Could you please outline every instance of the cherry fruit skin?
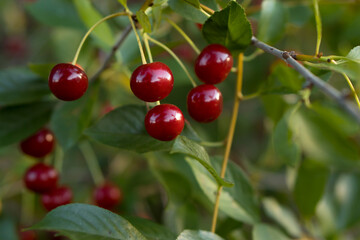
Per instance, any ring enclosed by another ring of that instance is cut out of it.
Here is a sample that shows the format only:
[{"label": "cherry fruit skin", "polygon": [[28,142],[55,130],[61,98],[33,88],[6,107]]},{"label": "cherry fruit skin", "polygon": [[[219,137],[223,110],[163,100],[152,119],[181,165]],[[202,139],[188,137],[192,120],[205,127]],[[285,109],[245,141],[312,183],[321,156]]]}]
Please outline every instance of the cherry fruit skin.
[{"label": "cherry fruit skin", "polygon": [[144,101],[149,102],[153,102],[158,101],[163,99],[169,95],[173,88],[174,80],[173,75],[170,69],[166,64],[159,62],[152,62],[154,63],[144,64],[135,69],[135,70],[132,74],[130,81],[130,85],[131,89],[135,96]]},{"label": "cherry fruit skin", "polygon": [[42,158],[49,154],[53,151],[55,140],[53,133],[49,130],[44,128],[28,138],[24,140],[20,143],[20,147],[23,153],[36,158]]},{"label": "cherry fruit skin", "polygon": [[233,63],[233,59],[231,54],[227,48],[219,44],[211,44],[204,48],[196,60],[195,65],[195,72],[199,79],[205,83],[210,84],[217,84],[225,80],[231,70]]},{"label": "cherry fruit skin", "polygon": [[50,73],[48,81],[49,87],[52,93],[59,99],[66,101],[71,101],[76,100],[83,96],[87,89],[88,85],[88,78],[86,74],[82,69],[77,66],[73,65],[69,63],[61,63],[54,66]]},{"label": "cherry fruit skin", "polygon": [[123,196],[121,191],[118,187],[111,183],[107,182],[107,183],[97,187],[94,192],[94,199],[97,206],[110,210],[114,209],[119,203],[121,203]]},{"label": "cherry fruit skin", "polygon": [[43,163],[38,163],[28,169],[25,174],[23,179],[25,184],[28,189],[33,191],[37,193],[43,193],[49,191],[53,189],[57,186],[58,177],[58,173],[57,172],[54,168]]},{"label": "cherry fruit skin", "polygon": [[184,127],[184,118],[183,114],[179,108],[171,104],[162,104],[154,107],[146,114],[144,124],[145,122],[145,127],[149,135],[158,140],[163,141],[170,141],[176,138],[182,131]]},{"label": "cherry fruit skin", "polygon": [[187,108],[190,116],[195,120],[199,122],[205,123],[213,121],[218,118],[222,111],[223,107],[223,98],[221,93],[219,89],[213,85],[207,84],[203,84],[192,89],[189,93],[187,97]]},{"label": "cherry fruit skin", "polygon": [[57,207],[71,203],[73,195],[71,189],[67,188],[69,187],[61,186],[63,187],[58,187],[53,189],[48,192],[44,193],[41,197],[41,201],[44,207],[49,211],[56,208]]}]

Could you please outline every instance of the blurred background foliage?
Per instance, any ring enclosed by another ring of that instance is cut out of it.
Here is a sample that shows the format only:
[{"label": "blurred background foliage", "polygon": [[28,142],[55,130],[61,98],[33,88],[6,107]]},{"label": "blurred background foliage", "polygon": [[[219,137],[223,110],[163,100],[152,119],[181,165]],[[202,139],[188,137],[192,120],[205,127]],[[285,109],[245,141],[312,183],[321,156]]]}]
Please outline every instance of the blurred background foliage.
[{"label": "blurred background foliage", "polygon": [[[304,80],[296,71],[269,55],[263,54],[244,64],[244,95],[258,93],[259,97],[241,103],[230,159],[245,172],[254,190],[262,222],[255,229],[222,211],[216,233],[227,239],[299,239],[307,234],[315,239],[347,240],[360,238],[360,211],[357,204],[360,199],[360,144],[359,125],[314,87],[311,91],[311,108],[303,105]],[[110,109],[129,104],[143,104],[131,94],[129,86],[130,73],[142,62],[132,32],[117,53],[115,63],[102,73],[98,96],[93,94],[67,111],[59,111],[63,105],[52,106],[46,117],[38,121],[35,114],[36,102],[42,99],[52,99],[47,88],[47,74],[53,65],[60,62],[71,62],[82,36],[97,18],[123,9],[117,1],[62,0],[0,0],[0,166],[0,239],[9,240],[18,239],[16,233],[20,226],[33,224],[44,217],[45,211],[39,203],[39,197],[23,189],[21,178],[25,170],[34,160],[20,153],[17,142],[45,124],[55,132],[59,145],[54,155],[65,153],[61,182],[71,187],[75,193],[74,202],[91,203],[94,184],[77,141],[88,141],[81,131],[98,120]],[[109,147],[90,140],[106,178],[120,186],[124,194],[124,201],[117,209],[116,213],[144,217],[164,225],[177,234],[185,229],[209,229],[213,205],[204,192],[191,165],[183,156],[158,152],[148,156]],[[255,36],[281,49],[312,55],[315,50],[316,32],[312,1],[300,0],[265,1],[270,7],[263,8],[260,0],[244,1],[237,2],[247,4],[246,10]],[[326,55],[345,55],[360,42],[360,3],[355,1],[319,0],[323,28],[321,51]],[[155,60],[164,62],[172,69],[175,79],[174,91],[162,102],[175,104],[181,109],[203,142],[221,142],[226,138],[232,109],[236,74],[230,74],[227,80],[218,85],[224,96],[224,109],[220,118],[211,124],[200,124],[191,120],[186,111],[186,97],[191,85],[186,75],[172,58],[157,46],[151,46]],[[117,18],[102,25],[86,43],[80,55],[79,63],[91,77],[102,64],[114,41],[128,24],[127,18]],[[195,77],[193,66],[196,55],[179,34],[166,21],[156,22],[158,10],[153,10],[152,23],[153,36],[173,49]],[[189,17],[179,6],[172,10],[167,6],[161,13],[179,24],[201,49],[207,45],[196,23],[204,21],[195,14]],[[340,74],[312,69],[315,74],[345,93],[349,92],[345,81]],[[4,114],[11,114],[8,106],[30,108],[30,112],[14,113],[19,119],[11,125],[2,125]],[[87,116],[80,121],[71,122],[75,108]],[[207,148],[210,157],[223,154],[223,147]],[[94,98],[93,110],[86,113],[82,111],[89,98]],[[128,0],[128,6],[135,11],[142,5],[142,1]],[[13,81],[18,91],[8,92],[6,81]],[[81,132],[70,137],[61,131],[65,128]],[[200,1],[215,9],[214,0]],[[257,49],[250,46],[245,52],[246,57]],[[359,79],[353,79],[357,90],[360,86]],[[29,88],[34,94],[26,95]],[[169,5],[177,3],[169,0]]]}]

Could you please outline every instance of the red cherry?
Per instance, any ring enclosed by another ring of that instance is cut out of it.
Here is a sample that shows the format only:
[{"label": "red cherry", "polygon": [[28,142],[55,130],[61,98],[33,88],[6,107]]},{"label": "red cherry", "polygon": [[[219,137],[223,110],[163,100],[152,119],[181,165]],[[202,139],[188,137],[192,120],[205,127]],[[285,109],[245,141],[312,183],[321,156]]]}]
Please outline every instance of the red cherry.
[{"label": "red cherry", "polygon": [[36,240],[37,238],[37,236],[35,232],[30,230],[28,231],[21,231],[19,232],[19,236],[20,240]]},{"label": "red cherry", "polygon": [[45,163],[38,163],[28,169],[25,174],[23,179],[25,184],[28,189],[33,191],[37,193],[43,193],[48,191],[56,187],[58,179],[58,174],[56,170],[52,167],[44,164]]},{"label": "red cherry", "polygon": [[191,117],[195,120],[199,122],[205,122],[203,123],[214,121],[221,114],[223,106],[223,99],[220,90],[213,85],[203,84],[192,89],[189,93],[187,99],[187,105],[188,111]]},{"label": "red cherry", "polygon": [[58,98],[65,101],[72,101],[78,99],[83,96],[87,89],[88,85],[88,78],[85,72],[80,68],[74,65],[67,63],[61,63],[54,66],[50,73],[49,78],[49,87],[52,93]]},{"label": "red cherry", "polygon": [[195,71],[199,79],[205,83],[210,84],[216,84],[221,82],[225,80],[231,70],[233,63],[233,59],[231,54],[227,48],[221,45],[217,44],[211,44],[204,48],[196,60],[195,65]]},{"label": "red cherry", "polygon": [[179,108],[173,105],[169,104],[162,104],[154,107],[146,114],[145,119],[145,127],[149,135],[158,140],[163,141],[169,141],[175,139],[182,131],[184,127],[184,118],[183,114]]},{"label": "red cherry", "polygon": [[110,183],[106,183],[102,185],[97,187],[94,192],[94,199],[97,206],[110,210],[111,210],[122,201],[122,193],[120,189],[116,186]]},{"label": "red cherry", "polygon": [[202,30],[203,24],[199,23],[196,23],[197,28],[200,30]]},{"label": "red cherry", "polygon": [[58,187],[53,189],[48,192],[44,193],[41,197],[41,201],[44,207],[49,211],[56,208],[57,207],[71,203],[71,201],[73,196],[72,192],[68,187],[62,186],[63,187]]},{"label": "red cherry", "polygon": [[23,153],[36,158],[42,158],[44,157],[53,151],[55,139],[53,134],[50,130],[46,129],[42,129],[36,133],[28,138],[24,140],[20,143],[20,147]]},{"label": "red cherry", "polygon": [[130,85],[131,89],[135,96],[144,101],[149,102],[153,102],[161,100],[168,96],[173,88],[174,79],[171,71],[169,67],[163,63],[159,62],[155,62],[151,63],[142,65],[135,69],[131,76]]}]

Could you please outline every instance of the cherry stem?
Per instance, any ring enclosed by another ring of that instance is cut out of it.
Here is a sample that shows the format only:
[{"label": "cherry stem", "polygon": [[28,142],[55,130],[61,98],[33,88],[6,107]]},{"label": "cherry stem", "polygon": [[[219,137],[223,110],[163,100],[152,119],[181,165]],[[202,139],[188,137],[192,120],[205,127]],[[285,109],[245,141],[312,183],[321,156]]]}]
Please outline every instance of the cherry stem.
[{"label": "cherry stem", "polygon": [[[138,33],[134,22],[131,15],[129,13],[128,16],[129,20],[134,32],[138,45],[141,57],[142,63],[142,64],[146,64],[147,63],[144,52],[140,38]],[[127,11],[129,11],[128,9]]]},{"label": "cherry stem", "polygon": [[120,16],[128,15],[128,13],[124,12],[118,12],[120,13],[115,13],[107,16],[101,19],[92,26],[84,36],[81,41],[77,50],[74,58],[72,62],[73,65],[76,65],[79,55],[83,45],[88,37],[95,28],[99,25],[107,20]]},{"label": "cherry stem", "polygon": [[32,193],[24,189],[23,189],[21,197],[21,215],[20,217],[21,225],[26,226],[30,226],[31,223],[33,219],[34,213],[35,194]]},{"label": "cherry stem", "polygon": [[342,74],[346,80],[353,95],[357,104],[357,105],[360,110],[360,101],[355,89],[349,77],[344,73],[342,73]]},{"label": "cherry stem", "polygon": [[[225,151],[221,170],[220,177],[223,178],[225,177],[226,170],[228,162],[234,134],[236,125],[239,107],[240,102],[241,100],[242,99],[237,96],[242,96],[243,68],[243,53],[240,53],[238,59],[238,69],[236,89],[232,115],[230,126],[228,134],[226,141]],[[212,222],[211,231],[215,233],[216,227],[219,208],[220,198],[223,186],[219,185],[217,190],[215,203]]]},{"label": "cherry stem", "polygon": [[79,148],[83,155],[85,159],[94,182],[97,186],[102,184],[104,182],[104,178],[95,153],[90,144],[91,143],[86,142],[82,142],[79,146]]},{"label": "cherry stem", "polygon": [[208,147],[223,147],[225,145],[225,141],[214,142],[202,141],[199,143],[203,146]]},{"label": "cherry stem", "polygon": [[322,33],[322,25],[319,8],[318,1],[319,0],[313,0],[314,11],[315,15],[316,26],[317,34],[317,39],[316,46],[315,55],[319,55],[320,45],[321,45]]},{"label": "cherry stem", "polygon": [[58,171],[59,175],[62,171],[63,163],[64,154],[61,148],[62,147],[57,146],[55,151],[54,164],[54,168]]},{"label": "cherry stem", "polygon": [[148,37],[146,33],[144,33],[143,36],[144,43],[147,53],[149,60],[150,63],[154,62],[153,61],[153,59],[151,51],[148,40]]},{"label": "cherry stem", "polygon": [[335,60],[346,60],[346,57],[333,55],[327,56],[321,56],[305,55],[301,54],[291,53],[291,56],[295,59],[301,61],[315,62],[315,63],[319,62],[323,62],[330,63]]},{"label": "cherry stem", "polygon": [[186,68],[184,64],[182,62],[176,55],[172,50],[165,45],[149,36],[147,36],[148,39],[155,44],[161,47],[165,50],[177,61],[180,66],[184,71],[188,77],[191,82],[194,88],[195,87],[197,86],[195,81],[193,79],[189,72]]},{"label": "cherry stem", "polygon": [[212,9],[203,4],[200,3],[200,7],[203,13],[204,13],[209,16],[213,14],[215,11]]},{"label": "cherry stem", "polygon": [[200,50],[199,49],[186,33],[173,21],[168,18],[165,20],[170,24],[180,33],[193,49],[197,54],[200,54]]},{"label": "cherry stem", "polygon": [[244,62],[247,61],[251,61],[255,59],[256,57],[264,53],[264,51],[260,49],[256,49],[253,53],[247,56],[244,56]]}]

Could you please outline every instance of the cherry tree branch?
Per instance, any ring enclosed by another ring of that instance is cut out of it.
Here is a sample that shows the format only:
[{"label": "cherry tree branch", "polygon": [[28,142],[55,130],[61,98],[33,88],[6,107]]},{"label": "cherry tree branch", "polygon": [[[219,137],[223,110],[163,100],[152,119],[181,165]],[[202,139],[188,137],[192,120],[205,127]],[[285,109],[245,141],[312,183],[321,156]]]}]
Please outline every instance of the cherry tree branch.
[{"label": "cherry tree branch", "polygon": [[101,73],[105,70],[110,66],[110,63],[116,52],[121,45],[125,40],[131,31],[132,29],[131,25],[130,25],[125,28],[120,36],[116,42],[113,46],[110,52],[107,56],[103,64],[91,78],[90,81],[94,81],[98,79]]},{"label": "cherry tree branch", "polygon": [[252,44],[258,48],[279,58],[286,62],[290,65],[306,79],[310,83],[317,87],[329,97],[333,99],[343,109],[347,112],[360,124],[360,112],[356,109],[354,104],[346,100],[346,99],[340,92],[330,85],[313,74],[307,69],[299,63],[292,57],[290,53],[286,51],[282,51],[264,43],[260,41],[255,37],[253,35],[252,40]]}]

